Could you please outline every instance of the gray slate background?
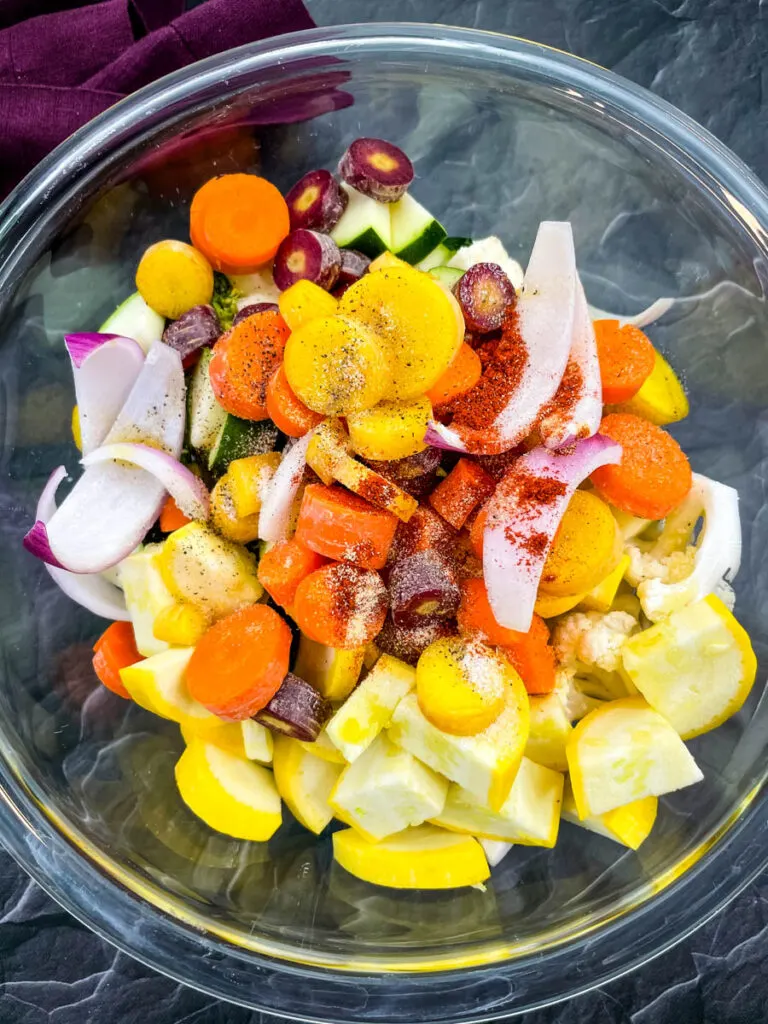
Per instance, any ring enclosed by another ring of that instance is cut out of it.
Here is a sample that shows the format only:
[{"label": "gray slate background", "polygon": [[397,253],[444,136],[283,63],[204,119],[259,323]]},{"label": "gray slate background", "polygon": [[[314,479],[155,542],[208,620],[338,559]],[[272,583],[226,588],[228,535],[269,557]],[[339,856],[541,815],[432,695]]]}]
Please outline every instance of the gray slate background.
[{"label": "gray slate background", "polygon": [[[617,71],[682,108],[730,146],[764,180],[768,180],[768,44],[766,0],[306,0],[319,26],[356,21],[406,20],[494,29],[559,47]],[[151,972],[89,933],[32,884],[8,856],[0,852],[0,1024],[256,1024],[260,1015],[214,1001]],[[768,877],[752,885],[727,910],[673,950],[625,978],[564,1005],[524,1017],[525,1024],[760,1024],[768,1019]]]}]

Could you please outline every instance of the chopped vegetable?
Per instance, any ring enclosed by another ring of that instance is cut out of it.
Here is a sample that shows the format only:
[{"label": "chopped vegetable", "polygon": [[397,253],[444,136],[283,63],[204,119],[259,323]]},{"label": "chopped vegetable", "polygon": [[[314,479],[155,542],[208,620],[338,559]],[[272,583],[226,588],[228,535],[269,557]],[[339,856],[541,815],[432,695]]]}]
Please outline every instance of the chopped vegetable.
[{"label": "chopped vegetable", "polygon": [[171,648],[121,670],[120,678],[135,702],[154,714],[180,724],[210,725],[215,717],[189,694],[186,676],[193,648]]},{"label": "chopped vegetable", "polygon": [[711,595],[672,614],[665,621],[630,637],[622,647],[623,668],[641,695],[670,722],[683,739],[687,740],[716,728],[740,709],[750,692],[756,677],[757,663],[748,635],[719,598]]},{"label": "chopped vegetable", "polygon": [[309,484],[304,491],[296,531],[296,539],[306,547],[326,557],[352,563],[366,569],[380,569],[384,567],[397,525],[397,519],[391,514],[374,506],[340,487]]},{"label": "chopped vegetable", "polygon": [[429,492],[437,481],[437,472],[440,466],[442,454],[438,449],[427,447],[423,451],[404,458],[393,460],[367,460],[370,467],[379,474],[415,498],[422,498]]},{"label": "chopped vegetable", "polygon": [[242,295],[239,288],[224,274],[219,271],[214,271],[214,286],[211,304],[217,318],[220,328],[219,333],[230,329],[239,315],[238,302]]},{"label": "chopped vegetable", "polygon": [[256,719],[273,730],[298,740],[310,742],[316,740],[323,726],[332,713],[331,705],[320,693],[304,680],[289,672],[285,677],[276,693],[270,700],[256,715]]},{"label": "chopped vegetable", "polygon": [[647,337],[639,328],[629,324],[623,325],[617,320],[595,320],[594,324],[602,385],[603,401],[607,403],[620,403],[629,400],[638,392],[653,370],[655,362],[655,350]]},{"label": "chopped vegetable", "polygon": [[316,284],[323,289],[330,290],[335,284],[339,274],[341,263],[341,254],[336,242],[328,235],[305,229],[299,229],[291,232],[282,242],[276,253],[273,269],[275,283],[282,292],[301,280],[306,280]]},{"label": "chopped vegetable", "polygon": [[348,197],[328,171],[323,169],[307,172],[289,191],[285,197],[289,212],[291,230],[311,229],[324,232],[330,231],[340,219],[347,205]]},{"label": "chopped vegetable", "polygon": [[272,477],[280,464],[281,456],[276,452],[267,452],[233,460],[229,463],[226,475],[229,481],[229,490],[237,517],[242,518],[260,513],[265,492]]},{"label": "chopped vegetable", "polygon": [[167,326],[163,333],[163,343],[179,352],[180,356],[184,359],[203,348],[212,346],[222,333],[222,328],[213,306],[202,304],[189,309]]},{"label": "chopped vegetable", "polygon": [[391,218],[392,252],[402,260],[410,264],[417,264],[436,248],[446,235],[444,227],[415,199],[406,193],[401,199],[391,205]]},{"label": "chopped vegetable", "polygon": [[377,885],[401,889],[431,889],[440,890],[483,884],[490,874],[482,847],[473,837],[452,834],[427,824],[405,831],[380,842],[370,843],[352,828],[336,832],[333,837],[333,847],[335,860],[353,876]]},{"label": "chopped vegetable", "polygon": [[558,694],[554,693],[530,696],[530,729],[525,751],[525,757],[536,763],[557,771],[567,772],[568,767],[566,747],[572,731],[571,721],[566,709]]},{"label": "chopped vegetable", "polygon": [[318,284],[311,280],[305,279],[300,279],[281,292],[278,305],[281,314],[292,331],[297,329],[317,318],[333,316],[337,312],[338,306],[338,300]]},{"label": "chopped vegetable", "polygon": [[187,670],[187,681],[190,695],[219,717],[234,721],[252,717],[269,703],[280,687],[288,671],[291,640],[291,629],[276,612],[265,605],[254,604],[233,613],[214,624],[197,644]]},{"label": "chopped vegetable", "polygon": [[604,417],[599,431],[603,437],[610,438],[622,446],[622,460],[617,464],[604,465],[591,473],[591,479],[601,496],[618,508],[633,515],[653,519],[662,519],[685,499],[692,486],[692,475],[688,460],[677,442],[663,429],[635,415],[626,413],[614,413]]},{"label": "chopped vegetable", "polygon": [[193,521],[181,511],[173,498],[169,494],[164,503],[160,515],[159,522],[160,530],[164,533],[169,533]]},{"label": "chopped vegetable", "polygon": [[132,625],[128,622],[115,622],[110,625],[96,642],[94,646],[93,668],[96,674],[102,684],[114,693],[128,700],[131,696],[120,678],[120,670],[141,661],[142,657],[137,648]]},{"label": "chopped vegetable", "polygon": [[228,414],[218,403],[210,379],[209,369],[213,354],[212,349],[204,349],[192,373],[188,388],[187,397],[188,414],[187,421],[187,438],[189,446],[199,452],[209,452],[214,446]]},{"label": "chopped vegetable", "polygon": [[174,596],[165,584],[156,561],[156,556],[163,548],[159,545],[145,545],[141,550],[130,555],[118,565],[118,578],[133,628],[138,651],[146,658],[167,649],[168,644],[154,635],[154,623],[159,613],[174,603]]},{"label": "chopped vegetable", "polygon": [[153,622],[153,634],[157,639],[172,645],[190,647],[194,646],[209,627],[210,623],[209,617],[198,607],[187,602],[179,602],[164,606],[158,613]]},{"label": "chopped vegetable", "polygon": [[455,572],[449,560],[438,551],[428,550],[410,555],[395,561],[390,572],[389,582],[391,613],[396,626],[415,629],[427,619],[450,618],[455,614],[459,604],[460,594]]},{"label": "chopped vegetable", "polygon": [[438,408],[467,393],[477,384],[482,375],[482,365],[479,357],[471,346],[464,342],[459,348],[453,360],[445,371],[425,394],[434,407]]},{"label": "chopped vegetable", "polygon": [[73,424],[77,422],[79,434],[78,448],[86,455],[103,443],[141,372],[144,362],[144,352],[137,342],[125,337],[99,334],[88,337],[98,339],[98,344],[89,347],[81,357],[72,356],[77,410],[77,418],[73,417]]},{"label": "chopped vegetable", "polygon": [[662,426],[684,419],[689,413],[689,403],[682,385],[671,366],[657,350],[654,354],[654,364],[653,369],[636,394],[629,400],[613,411],[629,412],[642,417],[657,425]]},{"label": "chopped vegetable", "polygon": [[402,197],[413,180],[414,174],[413,166],[408,158],[398,147],[381,139],[359,138],[348,147],[339,164],[339,173],[346,182],[358,191],[380,202],[393,203]]},{"label": "chopped vegetable", "polygon": [[539,591],[561,597],[586,592],[601,582],[619,559],[620,543],[615,520],[608,505],[594,493],[577,489],[569,501],[556,532],[543,567]]},{"label": "chopped vegetable", "polygon": [[456,636],[456,625],[450,620],[433,616],[427,617],[416,626],[398,626],[390,615],[388,615],[376,640],[376,644],[381,651],[414,666],[427,647],[438,640]]},{"label": "chopped vegetable", "polygon": [[160,341],[165,327],[165,319],[149,307],[140,294],[136,292],[123,301],[99,328],[99,333],[110,333],[130,338],[136,341],[146,354],[156,342]]},{"label": "chopped vegetable", "polygon": [[298,742],[286,736],[278,736],[275,740],[273,764],[275,781],[278,791],[293,815],[308,830],[319,835],[332,820],[333,814],[328,801],[342,771],[342,765],[334,764],[315,756]]},{"label": "chopped vegetable", "polygon": [[337,285],[341,286],[351,284],[358,280],[369,268],[371,261],[369,257],[362,253],[350,248],[345,248],[341,250],[341,264],[337,281]]},{"label": "chopped vegetable", "polygon": [[180,796],[189,809],[213,829],[235,838],[257,842],[266,842],[282,824],[280,797],[274,783],[272,773],[265,768],[202,740],[194,739],[186,748],[175,768],[175,777]]},{"label": "chopped vegetable", "polygon": [[365,647],[359,647],[346,650],[334,648],[315,641],[302,633],[299,640],[299,647],[295,667],[296,674],[310,682],[321,694],[331,701],[338,702],[344,701],[356,686],[363,666]]},{"label": "chopped vegetable", "polygon": [[425,395],[407,402],[382,402],[372,408],[347,415],[347,422],[351,444],[355,451],[364,458],[387,461],[404,458],[419,453],[427,447],[424,437],[432,412],[431,404]]},{"label": "chopped vegetable", "polygon": [[515,289],[507,276],[498,264],[490,263],[477,263],[463,273],[456,286],[455,291],[468,330],[484,334],[500,329],[514,304],[516,296]]},{"label": "chopped vegetable", "polygon": [[214,347],[214,352],[209,369],[211,383],[217,400],[226,411],[245,419],[259,420],[267,418],[266,391],[269,379],[279,364],[290,332],[278,312],[265,311],[253,315],[242,321],[221,337]]},{"label": "chopped vegetable", "polygon": [[306,464],[306,451],[311,439],[311,431],[284,451],[279,465],[266,485],[263,493],[259,522],[259,536],[262,540],[275,542],[287,538],[293,504],[303,480]]},{"label": "chopped vegetable", "polygon": [[563,820],[615,841],[636,851],[649,835],[656,819],[658,807],[658,799],[654,796],[645,797],[600,815],[580,819],[570,783],[566,780],[561,813]]},{"label": "chopped vegetable", "polygon": [[275,602],[288,610],[292,607],[299,584],[309,575],[324,565],[327,559],[294,539],[276,542],[260,559],[258,570],[258,579]]},{"label": "chopped vegetable", "polygon": [[213,272],[210,264],[201,251],[185,243],[173,240],[165,240],[150,246],[142,256],[136,275],[136,286],[144,301],[159,315],[172,319],[176,319],[193,307],[210,302],[213,294]]},{"label": "chopped vegetable", "polygon": [[494,650],[477,641],[454,638],[435,641],[422,653],[417,665],[417,694],[420,709],[427,719],[442,732],[460,736],[472,736],[485,730],[500,716],[505,704],[507,687],[516,681],[516,676],[504,659],[498,656]]},{"label": "chopped vegetable", "polygon": [[460,530],[475,509],[482,504],[493,494],[496,484],[492,477],[476,463],[461,457],[448,475],[429,496],[429,503],[455,530]]},{"label": "chopped vegetable", "polygon": [[196,192],[190,210],[190,233],[194,246],[206,256],[214,268],[227,274],[246,274],[256,270],[275,256],[278,247],[291,228],[287,204],[275,186],[257,175],[237,173],[222,175],[211,179]]},{"label": "chopped vegetable", "polygon": [[377,572],[349,564],[335,563],[313,572],[298,585],[294,603],[294,617],[299,627],[309,638],[329,647],[351,650],[359,649],[372,641],[381,630],[387,611],[387,591]]},{"label": "chopped vegetable", "polygon": [[390,206],[370,198],[346,184],[342,184],[342,188],[348,199],[347,206],[344,213],[330,234],[340,247],[360,252],[371,259],[391,248],[391,225]]},{"label": "chopped vegetable", "polygon": [[266,393],[266,406],[269,417],[279,430],[291,437],[300,437],[322,422],[323,416],[312,411],[298,398],[291,388],[286,375],[284,365],[281,363],[270,377]]},{"label": "chopped vegetable", "polygon": [[230,327],[238,324],[249,317],[261,312],[279,312],[279,306],[278,302],[257,302],[241,306],[232,320]]},{"label": "chopped vegetable", "polygon": [[231,482],[227,473],[218,480],[211,494],[211,524],[223,537],[241,544],[247,544],[259,538],[259,512],[242,517],[238,516],[234,501]]}]

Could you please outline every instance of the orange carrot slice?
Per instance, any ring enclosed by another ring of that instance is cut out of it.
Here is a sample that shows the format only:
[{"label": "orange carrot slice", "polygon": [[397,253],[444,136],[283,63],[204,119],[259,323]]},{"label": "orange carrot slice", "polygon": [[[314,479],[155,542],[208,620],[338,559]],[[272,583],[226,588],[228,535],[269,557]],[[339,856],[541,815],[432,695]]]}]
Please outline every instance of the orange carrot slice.
[{"label": "orange carrot slice", "polygon": [[443,405],[469,391],[477,384],[482,374],[482,366],[480,358],[471,346],[463,342],[452,362],[444,373],[432,387],[425,394],[434,407]]},{"label": "orange carrot slice", "polygon": [[377,572],[349,564],[335,563],[320,569],[306,577],[297,588],[294,604],[294,617],[302,633],[317,642],[338,649],[354,649],[365,646],[372,641],[382,629],[386,616],[388,600],[386,588]]},{"label": "orange carrot slice", "polygon": [[638,327],[629,324],[622,326],[618,320],[599,320],[594,323],[602,385],[603,401],[609,405],[627,401],[635,395],[653,370],[655,361],[655,350],[648,338]]},{"label": "orange carrot slice", "polygon": [[165,533],[170,533],[186,525],[191,521],[178,507],[173,498],[169,495],[166,499],[162,508],[159,521],[160,530]]},{"label": "orange carrot slice", "polygon": [[292,606],[298,586],[306,577],[326,563],[326,559],[293,539],[276,543],[273,547],[263,554],[260,560],[258,570],[258,579],[276,603],[287,609]]},{"label": "orange carrot slice", "polygon": [[300,437],[324,420],[323,416],[311,410],[295,395],[288,382],[283,363],[281,363],[269,379],[266,392],[266,406],[268,414],[279,430],[291,437]]},{"label": "orange carrot slice", "polygon": [[445,479],[441,482],[429,496],[429,504],[452,526],[458,530],[462,528],[474,509],[493,494],[496,485],[492,477],[476,463],[466,458],[461,458]]},{"label": "orange carrot slice", "polygon": [[687,457],[673,437],[660,427],[640,417],[627,413],[614,413],[604,417],[599,432],[622,445],[622,458],[618,465],[601,467],[592,474],[591,480],[602,497],[621,510],[635,516],[655,520],[662,519],[682,502],[690,490],[692,483],[692,473]]},{"label": "orange carrot slice", "polygon": [[305,489],[298,517],[295,539],[306,547],[331,559],[349,562],[367,569],[383,569],[399,520],[391,513],[379,508],[341,487],[309,484]]},{"label": "orange carrot slice", "polygon": [[121,681],[119,671],[142,660],[142,656],[137,650],[133,628],[130,622],[119,621],[110,625],[94,645],[93,667],[96,674],[102,684],[114,693],[126,699],[131,699],[130,694]]},{"label": "orange carrot slice", "polygon": [[273,310],[263,310],[242,320],[216,342],[209,368],[210,381],[217,399],[226,411],[243,419],[260,420],[268,418],[267,404],[267,386],[272,375],[279,364],[290,332],[279,313]]}]

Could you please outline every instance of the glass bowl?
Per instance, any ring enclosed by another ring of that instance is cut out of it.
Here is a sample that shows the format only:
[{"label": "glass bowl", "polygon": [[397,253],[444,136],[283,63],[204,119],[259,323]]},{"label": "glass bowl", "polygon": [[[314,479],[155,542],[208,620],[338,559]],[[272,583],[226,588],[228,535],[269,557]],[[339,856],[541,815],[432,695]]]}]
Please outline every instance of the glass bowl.
[{"label": "glass bowl", "polygon": [[[309,32],[231,51],[168,77],[113,107],[58,148],[19,187],[0,211],[0,403],[2,430],[0,781],[2,839],[26,870],[73,914],[133,956],[191,985],[231,1001],[291,1017],[329,1021],[486,1020],[542,1005],[604,982],[667,948],[731,899],[765,865],[766,704],[760,701],[768,635],[768,511],[764,504],[768,441],[767,195],[746,168],[705,131],[653,96],[592,65],[540,46],[497,35],[429,26],[378,25]],[[704,783],[664,800],[654,833],[637,854],[565,824],[555,851],[519,847],[495,870],[486,891],[405,893],[363,885],[333,864],[328,836],[317,840],[291,821],[267,845],[248,844],[213,833],[188,813],[175,792],[172,769],[182,745],[177,729],[98,687],[90,667],[91,644],[105,624],[73,605],[20,546],[42,484],[54,466],[78,464],[69,426],[74,391],[61,333],[95,327],[131,290],[136,261],[146,245],[165,236],[186,238],[188,201],[195,186],[216,172],[255,167],[284,189],[313,166],[333,166],[346,143],[360,134],[387,137],[406,149],[418,169],[414,192],[456,235],[498,234],[524,263],[539,219],[571,219],[588,296],[595,306],[628,314],[665,295],[677,300],[650,333],[685,376],[693,411],[675,430],[696,468],[740,489],[744,533],[743,567],[737,583],[737,614],[753,637],[760,659],[760,681],[747,707],[724,726],[690,744],[706,776]]]}]

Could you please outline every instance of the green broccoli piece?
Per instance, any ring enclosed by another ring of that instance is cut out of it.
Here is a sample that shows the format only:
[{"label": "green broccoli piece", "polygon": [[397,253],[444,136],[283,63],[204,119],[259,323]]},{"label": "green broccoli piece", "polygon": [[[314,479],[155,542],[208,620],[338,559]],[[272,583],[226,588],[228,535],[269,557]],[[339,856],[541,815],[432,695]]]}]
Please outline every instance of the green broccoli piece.
[{"label": "green broccoli piece", "polygon": [[226,275],[214,270],[214,286],[211,304],[216,313],[222,328],[225,331],[230,329],[234,318],[237,313],[237,302],[242,294],[232,283]]}]

